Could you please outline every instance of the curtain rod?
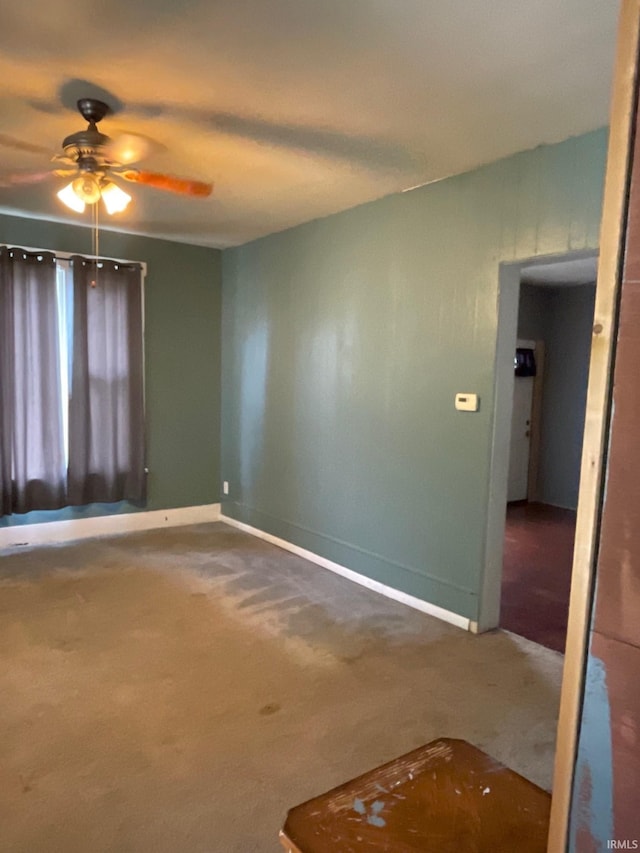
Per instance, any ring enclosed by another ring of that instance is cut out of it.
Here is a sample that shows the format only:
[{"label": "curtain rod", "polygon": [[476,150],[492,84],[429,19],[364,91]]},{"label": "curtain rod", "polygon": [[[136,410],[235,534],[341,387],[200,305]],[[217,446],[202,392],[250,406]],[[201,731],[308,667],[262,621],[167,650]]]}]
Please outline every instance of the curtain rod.
[{"label": "curtain rod", "polygon": [[144,277],[147,273],[147,263],[144,261],[132,260],[102,256],[98,256],[76,252],[65,252],[49,249],[21,246],[13,244],[0,243],[0,248],[15,249],[31,253],[44,253],[53,254],[56,260],[69,260],[75,256],[81,257],[87,260],[109,261],[124,264],[131,264],[140,265]]}]

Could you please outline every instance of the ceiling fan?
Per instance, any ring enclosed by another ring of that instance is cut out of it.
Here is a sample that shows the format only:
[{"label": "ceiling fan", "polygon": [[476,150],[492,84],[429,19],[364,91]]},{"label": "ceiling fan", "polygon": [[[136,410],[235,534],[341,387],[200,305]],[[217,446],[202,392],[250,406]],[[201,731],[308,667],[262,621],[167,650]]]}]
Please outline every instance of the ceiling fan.
[{"label": "ceiling fan", "polygon": [[[149,154],[151,143],[142,135],[125,133],[112,138],[101,132],[97,125],[109,112],[108,104],[93,98],[83,98],[77,101],[78,110],[88,123],[87,128],[67,136],[62,143],[63,152],[51,158],[56,166],[53,170],[13,174],[0,179],[0,185],[21,185],[41,182],[53,176],[72,179],[57,195],[62,202],[75,211],[83,212],[86,205],[95,205],[101,198],[109,214],[117,213],[125,209],[132,198],[112,178],[116,178],[191,197],[208,197],[213,189],[213,184],[139,169],[130,167]],[[0,143],[22,150],[38,153],[46,149],[0,135]]]}]

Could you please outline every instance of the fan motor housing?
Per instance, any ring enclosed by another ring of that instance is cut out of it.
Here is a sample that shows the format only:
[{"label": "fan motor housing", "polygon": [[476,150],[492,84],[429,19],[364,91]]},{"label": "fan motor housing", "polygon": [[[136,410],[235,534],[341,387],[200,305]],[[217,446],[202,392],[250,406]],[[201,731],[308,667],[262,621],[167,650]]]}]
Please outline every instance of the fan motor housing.
[{"label": "fan motor housing", "polygon": [[81,154],[93,154],[99,148],[105,146],[111,138],[94,128],[90,127],[85,130],[77,132],[66,137],[62,143],[62,147],[69,156]]},{"label": "fan motor housing", "polygon": [[95,173],[100,171],[100,164],[96,158],[96,157],[85,153],[81,153],[77,160],[77,164],[78,168],[81,173]]}]

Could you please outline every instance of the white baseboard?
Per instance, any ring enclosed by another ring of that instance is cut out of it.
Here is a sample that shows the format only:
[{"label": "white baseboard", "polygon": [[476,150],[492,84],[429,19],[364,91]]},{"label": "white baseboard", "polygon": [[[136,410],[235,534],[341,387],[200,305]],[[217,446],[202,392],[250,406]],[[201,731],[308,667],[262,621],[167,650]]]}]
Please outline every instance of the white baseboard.
[{"label": "white baseboard", "polygon": [[472,623],[469,619],[453,612],[386,585],[289,542],[227,516],[220,513],[220,521],[235,527],[333,572],[375,592],[465,630],[472,630],[476,623]]},{"label": "white baseboard", "polygon": [[57,521],[0,528],[0,550],[4,549],[66,542],[80,539],[167,527],[220,521],[220,503],[207,505],[174,508],[136,513],[117,514],[87,518]]}]

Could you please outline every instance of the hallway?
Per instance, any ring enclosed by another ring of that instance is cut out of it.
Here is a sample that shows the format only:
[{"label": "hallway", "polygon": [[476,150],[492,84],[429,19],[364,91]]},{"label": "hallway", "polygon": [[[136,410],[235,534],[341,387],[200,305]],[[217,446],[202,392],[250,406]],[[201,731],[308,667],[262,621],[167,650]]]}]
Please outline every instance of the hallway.
[{"label": "hallway", "polygon": [[564,652],[566,636],[576,513],[572,511],[544,504],[523,502],[507,505],[500,627],[557,651]]}]

